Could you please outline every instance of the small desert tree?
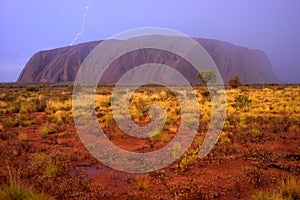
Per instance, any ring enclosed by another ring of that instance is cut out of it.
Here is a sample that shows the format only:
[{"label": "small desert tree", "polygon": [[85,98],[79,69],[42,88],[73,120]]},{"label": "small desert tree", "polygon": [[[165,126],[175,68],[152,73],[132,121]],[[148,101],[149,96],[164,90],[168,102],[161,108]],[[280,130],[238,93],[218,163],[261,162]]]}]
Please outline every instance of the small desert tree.
[{"label": "small desert tree", "polygon": [[203,84],[207,85],[207,83],[215,84],[216,82],[216,75],[214,71],[210,70],[202,70],[204,71],[200,71],[198,74],[198,78],[202,81]]},{"label": "small desert tree", "polygon": [[233,88],[237,88],[241,86],[242,84],[239,77],[237,76],[235,76],[231,78],[228,82],[229,85]]}]

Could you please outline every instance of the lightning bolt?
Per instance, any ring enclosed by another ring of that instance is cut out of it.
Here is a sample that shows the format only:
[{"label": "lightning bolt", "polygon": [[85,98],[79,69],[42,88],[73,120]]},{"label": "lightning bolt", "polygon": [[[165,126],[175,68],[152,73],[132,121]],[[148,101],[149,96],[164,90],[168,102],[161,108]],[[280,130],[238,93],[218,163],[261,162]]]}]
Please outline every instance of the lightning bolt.
[{"label": "lightning bolt", "polygon": [[70,46],[72,46],[77,40],[84,31],[86,22],[86,18],[89,10],[90,2],[91,1],[88,1],[85,7],[85,13],[84,11],[82,22],[81,29],[74,38],[72,42],[71,41]]}]

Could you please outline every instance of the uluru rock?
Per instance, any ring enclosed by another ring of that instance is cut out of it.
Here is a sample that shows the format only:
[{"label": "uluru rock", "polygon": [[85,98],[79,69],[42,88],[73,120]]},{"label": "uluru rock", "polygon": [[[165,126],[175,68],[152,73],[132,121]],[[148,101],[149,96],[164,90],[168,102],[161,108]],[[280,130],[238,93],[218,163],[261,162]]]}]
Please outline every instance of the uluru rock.
[{"label": "uluru rock", "polygon": [[[196,41],[202,45],[215,62],[225,83],[234,76],[239,76],[243,83],[272,83],[279,82],[273,71],[269,60],[264,52],[234,45],[226,42],[216,40],[196,38]],[[20,82],[39,82],[43,79],[50,83],[69,82],[74,81],[79,68],[81,64],[87,56],[101,41],[95,41],[77,45],[39,52],[32,56],[21,73],[17,81]],[[159,63],[167,65],[174,68],[186,77],[192,83],[199,83],[197,76],[197,72],[188,62],[177,55],[165,51],[153,49],[139,49],[122,56],[113,62],[105,72],[101,82],[112,83],[117,82],[120,77],[127,71],[136,66],[147,63]],[[136,76],[143,76],[142,73]],[[144,74],[148,74],[146,71]]]}]

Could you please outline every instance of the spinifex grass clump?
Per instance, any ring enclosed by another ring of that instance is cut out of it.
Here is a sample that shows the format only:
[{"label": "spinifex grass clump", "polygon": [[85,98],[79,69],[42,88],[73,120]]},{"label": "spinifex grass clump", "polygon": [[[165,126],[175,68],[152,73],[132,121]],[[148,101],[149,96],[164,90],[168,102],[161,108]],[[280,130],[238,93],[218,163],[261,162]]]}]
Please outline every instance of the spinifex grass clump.
[{"label": "spinifex grass clump", "polygon": [[279,190],[268,191],[264,192],[263,191],[257,192],[253,195],[252,199],[255,200],[299,200],[300,198],[300,181],[296,178],[291,176],[280,184],[280,186]]},{"label": "spinifex grass clump", "polygon": [[3,200],[53,200],[55,199],[45,194],[35,192],[31,189],[19,184],[10,184],[5,186],[4,185],[1,189],[0,187],[0,199]]},{"label": "spinifex grass clump", "polygon": [[54,200],[54,198],[50,197],[50,196],[43,193],[40,193],[35,191],[31,188],[22,183],[21,176],[22,172],[14,167],[11,165],[13,164],[6,161],[6,168],[5,173],[7,181],[7,182],[1,186],[0,187],[0,199],[3,200]]}]

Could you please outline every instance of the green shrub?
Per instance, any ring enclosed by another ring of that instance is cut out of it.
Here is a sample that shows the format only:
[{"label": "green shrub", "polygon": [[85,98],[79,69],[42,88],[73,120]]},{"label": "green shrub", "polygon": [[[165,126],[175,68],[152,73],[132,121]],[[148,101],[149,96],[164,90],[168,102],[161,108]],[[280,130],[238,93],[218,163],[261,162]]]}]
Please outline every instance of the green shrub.
[{"label": "green shrub", "polygon": [[2,122],[4,126],[4,127],[9,128],[15,127],[19,125],[18,122],[10,117],[7,118]]},{"label": "green shrub", "polygon": [[55,122],[57,124],[68,123],[72,121],[73,119],[72,114],[70,112],[66,111],[59,111],[61,110],[57,111],[51,115],[51,117],[54,123]]},{"label": "green shrub", "polygon": [[34,124],[34,121],[28,120],[23,120],[19,122],[19,125],[23,127],[26,127],[31,125]]},{"label": "green shrub", "polygon": [[54,127],[51,125],[47,126],[42,127],[41,132],[43,134],[52,134],[56,132]]},{"label": "green shrub", "polygon": [[169,142],[170,138],[164,134],[159,131],[153,131],[149,133],[149,137],[146,140],[150,147],[153,148],[156,143],[160,141],[164,143],[165,143]]},{"label": "green shrub", "polygon": [[202,70],[204,71],[200,71],[198,74],[198,77],[201,81],[203,84],[207,85],[207,83],[215,84],[216,82],[216,75],[214,71],[212,70]]},{"label": "green shrub", "polygon": [[249,98],[248,96],[244,95],[239,95],[235,97],[235,105],[240,109],[246,112],[250,110],[251,102],[252,102]]},{"label": "green shrub", "polygon": [[43,98],[31,98],[24,101],[23,100],[20,104],[19,112],[44,112],[46,108],[46,100]]},{"label": "green shrub", "polygon": [[165,143],[169,141],[168,135],[167,137],[165,134],[164,134],[160,132],[156,133],[158,132],[155,131],[149,134],[150,136],[150,140],[155,141],[153,140],[158,141],[160,141]]},{"label": "green shrub", "polygon": [[59,168],[56,164],[52,163],[49,163],[46,167],[44,172],[47,177],[54,178],[58,176],[59,172]]},{"label": "green shrub", "polygon": [[189,167],[198,157],[198,150],[190,150],[186,152],[185,152],[183,156],[180,161],[179,165],[178,166],[181,172],[182,171],[186,171]]},{"label": "green shrub", "polygon": [[41,134],[42,139],[46,139],[47,135],[51,134],[56,133],[56,131],[55,127],[51,125],[46,125],[48,126],[43,126],[40,131],[40,136]]},{"label": "green shrub", "polygon": [[21,109],[21,105],[20,102],[15,102],[11,109],[11,112],[14,113],[19,113]]}]

